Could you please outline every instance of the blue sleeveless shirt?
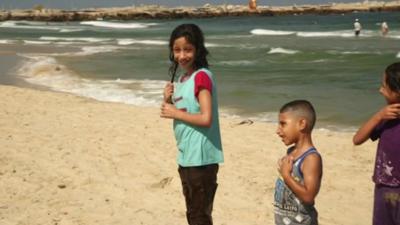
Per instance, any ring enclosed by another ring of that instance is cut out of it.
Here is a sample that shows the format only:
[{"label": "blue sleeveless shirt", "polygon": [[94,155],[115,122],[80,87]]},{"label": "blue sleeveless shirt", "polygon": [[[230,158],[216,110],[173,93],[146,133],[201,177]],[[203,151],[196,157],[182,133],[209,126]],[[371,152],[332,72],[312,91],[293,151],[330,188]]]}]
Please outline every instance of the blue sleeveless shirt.
[{"label": "blue sleeveless shirt", "polygon": [[[275,217],[275,224],[280,225],[288,225],[286,224],[295,225],[302,224],[313,225],[318,224],[317,216],[317,212],[313,205],[307,205],[301,202],[287,185],[286,185],[280,176],[275,183],[274,207]],[[293,166],[292,175],[297,182],[304,183],[303,175],[300,168],[302,163],[307,156],[311,154],[319,154],[315,148],[310,148],[297,159],[294,161]]]}]

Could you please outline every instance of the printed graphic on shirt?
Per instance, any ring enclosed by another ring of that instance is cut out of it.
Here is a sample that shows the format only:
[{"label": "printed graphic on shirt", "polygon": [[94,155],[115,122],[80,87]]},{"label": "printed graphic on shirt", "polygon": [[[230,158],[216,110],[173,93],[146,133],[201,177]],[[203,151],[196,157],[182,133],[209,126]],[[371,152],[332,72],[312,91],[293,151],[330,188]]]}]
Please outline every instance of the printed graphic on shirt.
[{"label": "printed graphic on shirt", "polygon": [[287,186],[281,178],[278,178],[276,182],[276,186],[274,199],[275,223],[281,225],[289,225],[310,224],[317,219],[312,216],[315,215],[309,214],[314,211],[313,205],[307,209],[295,195]]},{"label": "printed graphic on shirt", "polygon": [[180,97],[174,98],[174,102],[176,103],[182,100],[183,98],[181,95]]},{"label": "printed graphic on shirt", "polygon": [[275,185],[275,189],[274,202],[275,210],[280,214],[286,214],[292,212],[294,216],[295,215],[296,215],[299,210],[299,206],[300,202],[291,190],[289,189],[281,178],[278,178]]},{"label": "printed graphic on shirt", "polygon": [[179,108],[180,111],[187,112],[187,108],[184,107],[182,108],[179,107],[179,103],[178,105],[177,103],[183,100],[183,97],[182,96],[174,98],[174,103],[178,110]]},{"label": "printed graphic on shirt", "polygon": [[375,179],[380,183],[397,186],[400,185],[400,181],[395,177],[393,176],[393,172],[395,168],[392,162],[388,158],[383,150],[381,151],[378,150],[379,153],[376,160],[375,177],[376,175]]}]

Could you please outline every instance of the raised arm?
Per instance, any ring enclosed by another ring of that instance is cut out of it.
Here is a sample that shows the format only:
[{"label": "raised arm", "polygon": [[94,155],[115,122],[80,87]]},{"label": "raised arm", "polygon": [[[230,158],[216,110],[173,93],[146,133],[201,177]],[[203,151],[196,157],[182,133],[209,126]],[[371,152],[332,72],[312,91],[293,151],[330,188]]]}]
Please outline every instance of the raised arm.
[{"label": "raised arm", "polygon": [[376,126],[381,122],[385,120],[389,120],[399,118],[400,112],[400,104],[396,103],[397,104],[391,104],[384,107],[379,111],[372,116],[366,123],[362,125],[353,137],[353,141],[354,145],[359,145],[365,142],[369,138],[371,133]]},{"label": "raised arm", "polygon": [[175,119],[180,120],[193,125],[206,127],[210,127],[212,122],[212,100],[210,91],[206,89],[201,89],[198,95],[198,99],[200,106],[200,114],[191,114],[184,111],[179,110],[173,105],[166,102],[163,103],[161,109],[161,117]]},{"label": "raised arm", "polygon": [[172,97],[174,89],[174,87],[173,83],[169,82],[165,85],[163,93],[163,102],[168,103],[172,103]]}]

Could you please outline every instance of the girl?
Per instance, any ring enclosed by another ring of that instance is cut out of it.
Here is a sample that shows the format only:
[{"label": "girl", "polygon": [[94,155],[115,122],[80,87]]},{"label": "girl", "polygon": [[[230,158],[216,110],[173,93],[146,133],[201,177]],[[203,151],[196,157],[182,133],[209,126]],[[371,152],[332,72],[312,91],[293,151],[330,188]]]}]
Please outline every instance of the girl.
[{"label": "girl", "polygon": [[400,224],[400,118],[400,63],[394,63],[387,67],[383,76],[380,92],[387,101],[387,105],[371,117],[357,132],[353,138],[353,144],[358,145],[363,143],[369,138],[374,141],[379,138],[376,157],[373,179],[375,185],[373,217],[373,225],[396,225]]},{"label": "girl", "polygon": [[177,160],[179,167],[178,169],[181,180],[186,203],[186,215],[189,224],[202,225],[212,225],[212,213],[214,197],[217,187],[217,183],[218,163],[223,163],[223,155],[219,125],[217,95],[215,81],[212,74],[208,69],[208,62],[206,58],[208,52],[205,47],[203,33],[197,25],[191,24],[182,24],[174,29],[171,35],[169,43],[170,57],[171,64],[170,69],[170,73],[174,74],[179,66],[184,72],[178,79],[175,89],[173,83],[168,83],[164,89],[164,101],[161,107],[161,117],[174,120],[174,131],[178,149],[178,155]]}]

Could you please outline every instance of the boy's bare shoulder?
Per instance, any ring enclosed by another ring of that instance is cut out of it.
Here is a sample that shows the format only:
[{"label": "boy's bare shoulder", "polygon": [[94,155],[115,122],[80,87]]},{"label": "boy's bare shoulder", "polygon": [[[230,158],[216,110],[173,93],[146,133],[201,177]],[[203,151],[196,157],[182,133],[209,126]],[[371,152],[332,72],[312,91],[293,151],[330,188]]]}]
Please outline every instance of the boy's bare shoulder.
[{"label": "boy's bare shoulder", "polygon": [[304,159],[303,164],[302,166],[304,167],[319,168],[317,167],[322,168],[322,156],[318,153],[314,153],[307,155]]},{"label": "boy's bare shoulder", "polygon": [[322,161],[322,157],[319,152],[315,152],[317,153],[312,153],[306,156],[304,160],[307,161],[305,160],[309,159],[315,160]]}]

